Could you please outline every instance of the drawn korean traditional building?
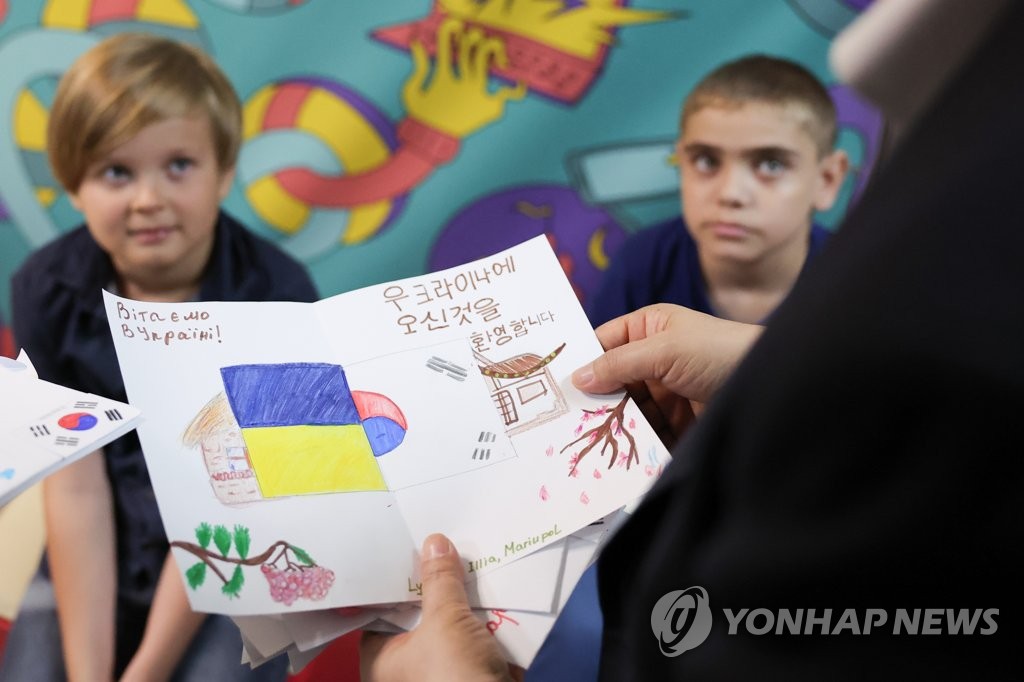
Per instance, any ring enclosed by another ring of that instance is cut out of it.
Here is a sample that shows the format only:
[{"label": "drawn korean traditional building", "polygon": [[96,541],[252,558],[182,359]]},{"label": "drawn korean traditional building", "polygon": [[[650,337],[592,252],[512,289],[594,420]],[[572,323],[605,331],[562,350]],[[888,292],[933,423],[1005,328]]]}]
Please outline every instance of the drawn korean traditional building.
[{"label": "drawn korean traditional building", "polygon": [[218,393],[197,415],[187,428],[182,443],[187,447],[200,449],[210,479],[210,483],[218,500],[230,505],[263,500],[240,428],[223,393]]},{"label": "drawn korean traditional building", "polygon": [[567,402],[542,357],[532,353],[519,354],[498,362],[493,362],[475,350],[474,357],[480,367],[492,398],[500,414],[509,436],[520,433],[562,416],[568,412]]}]

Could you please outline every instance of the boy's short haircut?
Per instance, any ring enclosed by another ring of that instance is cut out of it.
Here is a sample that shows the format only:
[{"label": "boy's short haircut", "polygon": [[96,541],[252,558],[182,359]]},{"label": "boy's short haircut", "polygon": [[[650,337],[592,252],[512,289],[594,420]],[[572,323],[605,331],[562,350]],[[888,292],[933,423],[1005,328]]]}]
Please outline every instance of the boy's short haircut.
[{"label": "boy's short haircut", "polygon": [[90,164],[129,140],[148,125],[172,118],[206,115],[210,121],[217,161],[222,171],[234,168],[241,140],[241,105],[231,83],[209,55],[197,48],[157,35],[142,33],[120,33],[105,39],[82,55],[65,73],[58,86],[48,123],[47,142],[49,160],[56,178],[68,192],[77,191]]},{"label": "boy's short haircut", "polygon": [[805,127],[818,148],[820,157],[830,153],[835,146],[837,134],[837,116],[834,103],[824,85],[811,73],[799,64],[785,59],[764,55],[752,55],[721,65],[703,78],[688,95],[684,103],[680,123],[680,131],[684,130],[690,117],[706,106],[738,106],[751,102],[785,105],[795,104],[804,107],[810,117]]}]

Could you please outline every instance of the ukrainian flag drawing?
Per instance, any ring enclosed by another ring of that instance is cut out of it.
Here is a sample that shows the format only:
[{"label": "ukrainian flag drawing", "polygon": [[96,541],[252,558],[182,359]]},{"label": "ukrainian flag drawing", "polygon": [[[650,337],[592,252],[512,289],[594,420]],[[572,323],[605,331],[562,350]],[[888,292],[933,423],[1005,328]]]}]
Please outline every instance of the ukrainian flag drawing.
[{"label": "ukrainian flag drawing", "polygon": [[225,392],[241,431],[262,495],[267,498],[304,494],[388,490],[375,458],[392,450],[402,441],[407,427],[404,416],[393,402],[379,394],[350,391],[343,367],[319,362],[229,366],[221,369]]}]

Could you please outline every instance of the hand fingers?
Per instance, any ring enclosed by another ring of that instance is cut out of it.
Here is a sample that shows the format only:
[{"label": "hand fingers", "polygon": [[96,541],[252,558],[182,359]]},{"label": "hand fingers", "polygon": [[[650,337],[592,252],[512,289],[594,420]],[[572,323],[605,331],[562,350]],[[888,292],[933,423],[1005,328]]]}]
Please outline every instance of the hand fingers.
[{"label": "hand fingers", "polygon": [[644,339],[611,348],[588,365],[576,370],[572,376],[573,383],[580,390],[591,393],[608,393],[622,389],[625,385],[651,379],[661,379],[655,372],[655,353],[659,350],[652,340]]},{"label": "hand fingers", "polygon": [[469,609],[464,583],[464,572],[460,556],[448,538],[440,534],[433,534],[424,541],[421,557],[422,607],[424,620],[431,619],[438,610],[455,605],[461,605]]},{"label": "hand fingers", "polygon": [[602,347],[606,350],[624,345],[631,341],[635,341],[644,336],[642,332],[646,331],[646,317],[647,307],[608,321],[596,328],[595,332]]}]

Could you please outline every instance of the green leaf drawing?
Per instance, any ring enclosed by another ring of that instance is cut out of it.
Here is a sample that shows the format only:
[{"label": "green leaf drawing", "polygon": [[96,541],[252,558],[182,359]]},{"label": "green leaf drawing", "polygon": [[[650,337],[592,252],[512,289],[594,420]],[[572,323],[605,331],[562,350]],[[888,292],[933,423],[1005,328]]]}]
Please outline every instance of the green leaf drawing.
[{"label": "green leaf drawing", "polygon": [[244,583],[244,577],[241,565],[236,565],[230,581],[221,587],[222,592],[232,598],[238,597],[241,589]]},{"label": "green leaf drawing", "polygon": [[307,565],[311,566],[315,565],[315,563],[307,552],[296,546],[290,545],[291,550],[293,551],[297,559]]},{"label": "green leaf drawing", "polygon": [[230,550],[232,541],[231,534],[225,526],[221,525],[217,525],[214,529],[213,538],[215,545],[220,551],[222,555],[226,556]]},{"label": "green leaf drawing", "polygon": [[208,547],[209,542],[212,536],[212,530],[209,524],[204,522],[200,526],[196,528],[195,533],[200,546],[204,549]]},{"label": "green leaf drawing", "polygon": [[237,524],[234,529],[234,541],[237,552],[242,559],[246,559],[247,557],[250,546],[250,537],[248,528]]},{"label": "green leaf drawing", "polygon": [[199,562],[190,567],[186,572],[186,578],[190,588],[194,590],[203,584],[206,574],[207,565],[203,562]]}]

